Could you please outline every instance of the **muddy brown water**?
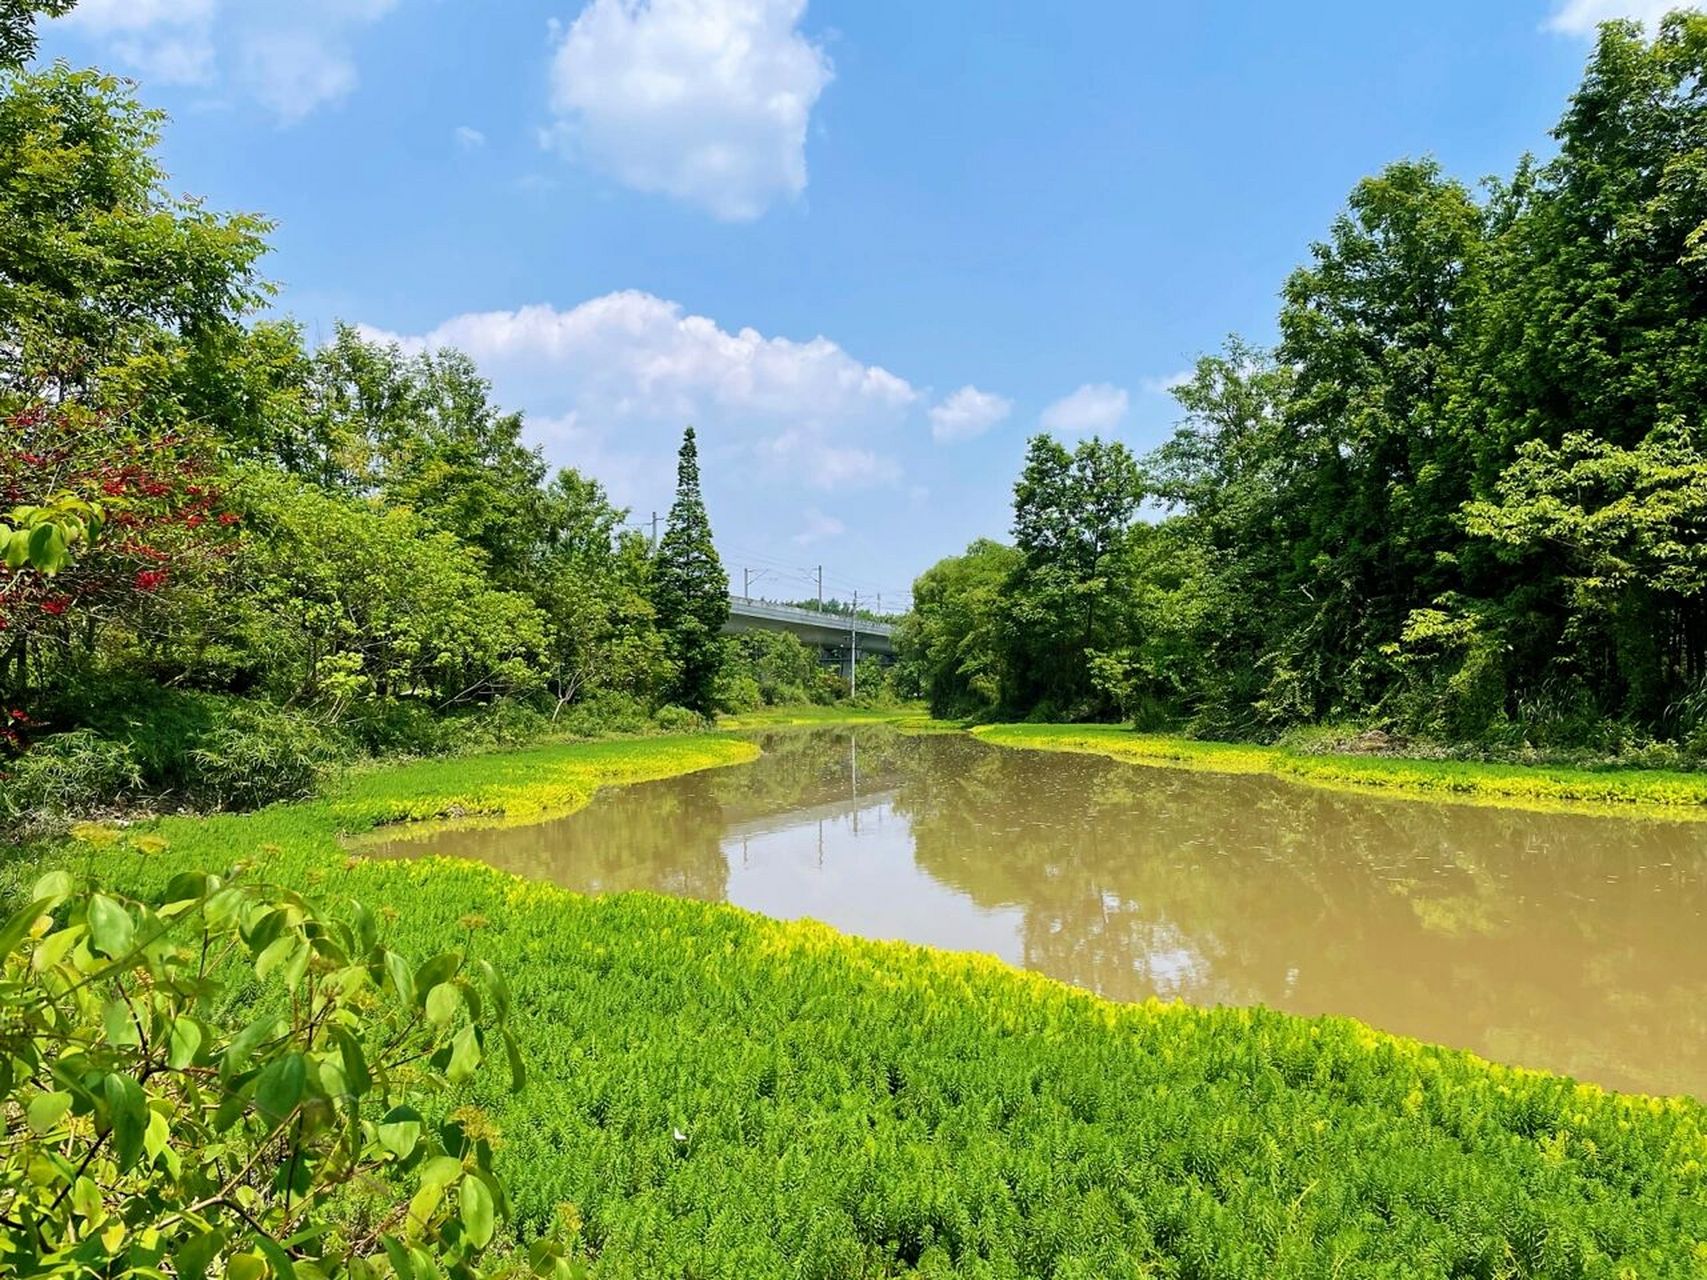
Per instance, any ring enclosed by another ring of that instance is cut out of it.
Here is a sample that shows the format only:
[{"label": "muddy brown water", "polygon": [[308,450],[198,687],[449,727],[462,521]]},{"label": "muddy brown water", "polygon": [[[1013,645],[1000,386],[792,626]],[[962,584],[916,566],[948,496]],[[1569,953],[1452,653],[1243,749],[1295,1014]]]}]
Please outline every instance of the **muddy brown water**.
[{"label": "muddy brown water", "polygon": [[645,890],[734,904],[780,918],[813,917],[850,933],[987,953],[1118,1000],[1177,997],[1196,1004],[1261,1004],[1302,1014],[1349,1014],[1384,1029],[1632,1091],[1707,1094],[1707,824],[1532,812],[1345,794],[1270,779],[1139,767],[1090,756],[999,749],[962,735],[906,736],[882,727],[767,734],[757,763],[607,791],[573,816],[525,827],[435,833],[378,846],[381,855],[457,854],[586,893]]}]

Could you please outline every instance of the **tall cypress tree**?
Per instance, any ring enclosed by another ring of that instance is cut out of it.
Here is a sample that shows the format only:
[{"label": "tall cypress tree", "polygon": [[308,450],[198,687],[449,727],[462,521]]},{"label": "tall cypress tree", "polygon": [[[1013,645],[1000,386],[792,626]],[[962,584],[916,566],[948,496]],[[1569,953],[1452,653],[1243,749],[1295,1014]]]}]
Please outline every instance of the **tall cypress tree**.
[{"label": "tall cypress tree", "polygon": [[676,671],[669,700],[707,716],[714,711],[714,687],[721,660],[721,630],[730,613],[729,581],[714,547],[709,522],[702,500],[694,430],[690,427],[685,431],[678,457],[677,487],[666,530],[659,548],[653,576],[653,603]]}]

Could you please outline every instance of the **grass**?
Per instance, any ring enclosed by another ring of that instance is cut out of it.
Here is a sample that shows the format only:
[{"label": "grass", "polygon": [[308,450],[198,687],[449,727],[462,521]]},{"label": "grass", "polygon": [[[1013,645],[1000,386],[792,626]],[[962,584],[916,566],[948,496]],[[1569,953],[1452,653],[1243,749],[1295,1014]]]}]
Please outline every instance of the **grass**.
[{"label": "grass", "polygon": [[1592,769],[1296,752],[1280,746],[1217,743],[1156,734],[1141,734],[1121,725],[996,724],[970,730],[984,741],[1008,747],[1093,753],[1136,764],[1229,773],[1261,773],[1318,786],[1392,793],[1548,811],[1567,810],[1601,811],[1610,806],[1654,816],[1707,820],[1707,774],[1647,769]]},{"label": "grass", "polygon": [[754,748],[731,736],[699,735],[546,747],[364,772],[322,799],[242,815],[164,819],[117,847],[78,851],[123,886],[144,889],[187,867],[219,868],[245,858],[271,879],[388,908],[393,944],[419,958],[463,939],[508,975],[532,1082],[520,1097],[484,1096],[505,1136],[499,1157],[526,1238],[572,1203],[585,1255],[596,1277],[1116,1276],[1207,1277],[1698,1276],[1707,1264],[1707,1109],[1689,1100],[1623,1096],[1375,1032],[1351,1020],[1157,1004],[1117,1005],[985,958],[848,938],[813,923],[782,923],[723,906],[637,894],[592,900],[464,862],[353,859],[339,837],[400,819],[528,819],[581,804],[596,788],[746,760]]}]

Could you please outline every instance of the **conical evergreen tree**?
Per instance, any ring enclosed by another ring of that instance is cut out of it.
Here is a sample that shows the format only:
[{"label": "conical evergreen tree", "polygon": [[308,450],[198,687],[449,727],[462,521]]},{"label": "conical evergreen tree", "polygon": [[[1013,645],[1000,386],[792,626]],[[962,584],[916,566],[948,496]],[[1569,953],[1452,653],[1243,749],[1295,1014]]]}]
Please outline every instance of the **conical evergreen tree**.
[{"label": "conical evergreen tree", "polygon": [[668,700],[708,716],[714,711],[714,688],[721,662],[722,647],[721,630],[730,613],[729,581],[714,547],[709,522],[702,500],[694,430],[688,427],[679,452],[676,494],[654,566],[652,594],[658,621],[676,672]]}]

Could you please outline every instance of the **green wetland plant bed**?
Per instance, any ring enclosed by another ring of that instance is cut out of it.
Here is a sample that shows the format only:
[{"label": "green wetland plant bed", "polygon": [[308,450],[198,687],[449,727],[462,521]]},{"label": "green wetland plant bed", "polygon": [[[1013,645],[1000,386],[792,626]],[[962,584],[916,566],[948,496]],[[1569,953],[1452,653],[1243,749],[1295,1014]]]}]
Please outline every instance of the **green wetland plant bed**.
[{"label": "green wetland plant bed", "polygon": [[1276,746],[1211,742],[1138,732],[1120,725],[1000,724],[976,727],[970,731],[985,742],[1009,747],[1094,753],[1135,764],[1234,773],[1264,773],[1313,785],[1370,790],[1542,810],[1633,807],[1648,815],[1707,820],[1707,773],[1632,769],[1591,769],[1348,755],[1304,754]]},{"label": "green wetland plant bed", "polygon": [[509,978],[531,1081],[523,1095],[483,1097],[504,1134],[498,1165],[518,1207],[513,1229],[526,1238],[570,1210],[593,1275],[609,1277],[1108,1276],[1226,1277],[1699,1276],[1707,1261],[1707,1110],[1694,1100],[1629,1097],[1377,1033],[1354,1021],[1155,1004],[1117,1005],[987,959],[849,938],[812,923],[782,923],[726,907],[638,894],[592,900],[467,863],[352,858],[339,837],[396,818],[498,813],[510,821],[571,806],[598,786],[751,759],[752,746],[730,737],[700,736],[534,749],[364,773],[323,800],[244,815],[162,820],[152,830],[167,846],[149,854],[80,844],[65,856],[95,860],[109,879],[144,889],[183,869],[252,860],[266,876],[329,896],[347,893],[392,910],[391,945],[423,956],[464,935]]}]

